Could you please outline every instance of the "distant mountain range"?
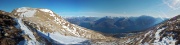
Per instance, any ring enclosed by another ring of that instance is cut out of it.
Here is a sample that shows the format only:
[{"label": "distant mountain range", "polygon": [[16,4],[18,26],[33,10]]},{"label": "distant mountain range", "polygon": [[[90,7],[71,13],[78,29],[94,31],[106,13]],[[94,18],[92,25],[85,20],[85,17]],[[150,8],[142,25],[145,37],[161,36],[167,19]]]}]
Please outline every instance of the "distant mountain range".
[{"label": "distant mountain range", "polygon": [[150,16],[144,15],[137,17],[113,17],[109,16],[103,17],[66,17],[65,20],[69,21],[69,22],[83,27],[94,30],[94,31],[98,31],[104,33],[109,33],[107,34],[111,33],[116,34],[114,33],[118,33],[133,32],[142,31],[154,26],[155,25],[162,22],[168,18],[160,19],[162,18],[155,18]]}]

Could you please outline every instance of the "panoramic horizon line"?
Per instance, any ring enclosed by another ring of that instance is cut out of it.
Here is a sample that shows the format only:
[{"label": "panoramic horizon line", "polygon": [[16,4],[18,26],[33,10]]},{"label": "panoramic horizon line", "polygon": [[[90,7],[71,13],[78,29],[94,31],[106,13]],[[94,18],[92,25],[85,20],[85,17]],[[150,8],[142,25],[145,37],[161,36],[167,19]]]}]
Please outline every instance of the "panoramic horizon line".
[{"label": "panoramic horizon line", "polygon": [[[74,15],[66,15],[66,14],[64,15],[62,14],[67,12],[63,12],[59,13],[53,11],[53,10],[47,8],[34,8],[36,9],[47,9],[52,11],[60,16],[64,17],[84,17],[82,16],[89,17],[103,17],[107,16],[114,17],[136,17],[143,16],[144,15],[153,17],[158,18],[173,18],[171,17],[166,17],[168,16],[163,13],[163,16],[161,15],[156,16],[144,14],[138,15],[130,15],[122,14],[110,13],[106,13],[92,12],[76,12],[78,13],[74,12],[68,12],[69,13],[68,14],[70,14],[77,13]],[[19,7],[22,8],[33,8],[35,7]],[[92,14],[90,15],[85,15],[87,14]],[[77,16],[76,15],[79,13],[79,15]],[[13,10],[10,12],[9,12],[10,14]],[[14,8],[17,9],[19,8]],[[4,11],[3,9],[2,11]],[[7,11],[6,10],[6,12],[7,12]]]}]

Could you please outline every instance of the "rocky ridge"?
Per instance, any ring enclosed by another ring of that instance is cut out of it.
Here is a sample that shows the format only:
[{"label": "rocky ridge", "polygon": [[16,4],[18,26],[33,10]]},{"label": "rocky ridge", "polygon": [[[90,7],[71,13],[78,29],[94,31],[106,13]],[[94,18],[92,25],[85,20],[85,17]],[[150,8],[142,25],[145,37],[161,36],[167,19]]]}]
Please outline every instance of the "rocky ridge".
[{"label": "rocky ridge", "polygon": [[[92,43],[99,42],[96,40],[111,41],[117,39],[112,37],[106,36],[105,36],[102,34],[98,32],[97,32],[81,27],[74,24],[72,24],[65,20],[60,16],[56,14],[52,11],[48,9],[38,8],[22,7],[23,8],[18,8],[12,11],[11,16],[17,18],[19,23],[23,23],[19,25],[23,26],[25,26],[21,28],[27,28],[29,29],[24,29],[25,33],[28,32],[26,33],[30,32],[27,30],[29,30],[32,32],[28,34],[27,35],[31,38],[29,39],[34,40],[30,43],[34,42],[33,43],[39,44],[43,43],[54,44],[62,44],[60,43],[53,43],[56,42],[60,42],[61,39],[55,39],[55,37],[60,38],[58,37],[66,36],[79,37],[74,39],[78,40],[76,43],[88,40],[92,41]],[[78,38],[86,38],[82,40]],[[58,36],[58,35],[62,35],[63,36]],[[43,42],[39,42],[41,41],[43,40]],[[47,37],[45,37],[48,36],[48,39],[47,38]],[[44,35],[43,35],[40,34],[44,34]],[[72,44],[74,43],[69,43]],[[46,36],[43,36],[45,35],[46,35]],[[42,33],[39,33],[40,32]],[[32,34],[34,35],[31,35]],[[39,43],[36,43],[37,42]]]}]

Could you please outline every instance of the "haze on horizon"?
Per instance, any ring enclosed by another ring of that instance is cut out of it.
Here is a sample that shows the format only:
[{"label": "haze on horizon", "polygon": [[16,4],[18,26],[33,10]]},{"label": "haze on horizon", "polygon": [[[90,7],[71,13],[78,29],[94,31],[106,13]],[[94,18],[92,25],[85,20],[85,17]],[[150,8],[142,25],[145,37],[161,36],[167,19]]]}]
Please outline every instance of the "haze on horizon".
[{"label": "haze on horizon", "polygon": [[165,18],[173,17],[179,14],[180,14],[180,0],[1,0],[0,7],[1,5],[0,10],[2,10],[10,12],[14,9],[17,8],[22,7],[26,7],[41,8],[45,8],[49,9],[53,11],[61,16],[134,16],[147,15],[155,17],[167,17]]}]

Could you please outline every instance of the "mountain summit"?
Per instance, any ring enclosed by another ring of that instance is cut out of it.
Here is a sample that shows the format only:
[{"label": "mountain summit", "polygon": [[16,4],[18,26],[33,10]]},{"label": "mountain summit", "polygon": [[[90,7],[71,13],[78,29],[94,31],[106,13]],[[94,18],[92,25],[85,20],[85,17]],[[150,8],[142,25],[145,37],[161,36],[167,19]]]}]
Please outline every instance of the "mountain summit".
[{"label": "mountain summit", "polygon": [[[17,44],[34,45],[42,45],[46,44],[49,45],[56,44],[54,45],[65,44],[80,44],[85,45],[90,44],[91,39],[92,40],[98,40],[96,39],[103,40],[104,40],[108,38],[109,39],[115,39],[111,37],[107,37],[103,35],[100,33],[84,28],[70,23],[65,20],[60,16],[56,14],[52,11],[48,9],[38,8],[22,7],[20,8],[14,9],[11,13],[7,13],[10,14],[6,16],[10,16],[13,17],[14,21],[17,22],[17,26],[16,27],[20,29],[23,33],[22,34],[24,38],[25,39],[21,41]],[[2,12],[3,15],[6,12]]]},{"label": "mountain summit", "polygon": [[[18,18],[23,19],[23,22],[24,20],[27,24],[28,25],[34,24],[38,26],[33,26],[33,28],[37,28],[36,29],[46,33],[46,32],[50,33],[54,33],[55,32],[59,33],[63,35],[71,36],[80,37],[92,39],[98,39],[102,38],[103,40],[104,36],[100,34],[85,28],[72,24],[63,19],[62,17],[56,14],[52,11],[48,9],[32,8],[27,7],[23,7],[21,8],[15,9],[12,13],[12,14],[17,15]],[[98,34],[100,35],[95,35]]]}]

